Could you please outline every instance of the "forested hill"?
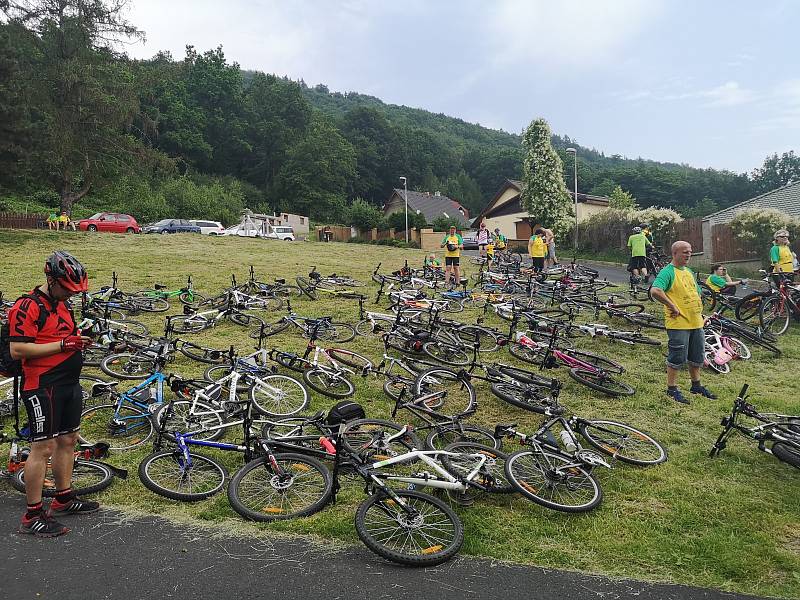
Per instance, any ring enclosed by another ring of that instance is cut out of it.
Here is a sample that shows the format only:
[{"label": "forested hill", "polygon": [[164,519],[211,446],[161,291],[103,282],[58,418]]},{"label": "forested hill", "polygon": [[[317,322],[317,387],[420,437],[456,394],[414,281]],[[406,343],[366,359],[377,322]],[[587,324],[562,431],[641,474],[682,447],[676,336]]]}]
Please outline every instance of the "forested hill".
[{"label": "forested hill", "polygon": [[[674,207],[688,215],[705,214],[752,197],[756,192],[756,186],[746,175],[711,169],[701,169],[682,164],[659,162],[640,158],[630,159],[617,155],[608,156],[599,150],[582,146],[567,136],[554,135],[552,141],[564,160],[565,176],[570,188],[572,179],[572,161],[567,159],[566,147],[577,147],[579,159],[579,189],[601,195],[608,195],[616,184],[635,195],[641,206],[657,205]],[[519,179],[521,175],[521,136],[503,131],[491,129],[456,118],[419,109],[385,103],[378,98],[354,92],[330,92],[325,85],[310,87],[300,82],[303,93],[313,107],[340,122],[352,111],[367,109],[380,113],[391,126],[427,131],[462,158],[462,166],[469,177],[475,181],[480,192],[480,199],[462,198],[471,210],[489,199],[506,178]],[[418,182],[414,187],[425,190],[427,182]],[[462,189],[455,189],[455,196],[464,196]],[[448,188],[447,177],[440,187]]]}]

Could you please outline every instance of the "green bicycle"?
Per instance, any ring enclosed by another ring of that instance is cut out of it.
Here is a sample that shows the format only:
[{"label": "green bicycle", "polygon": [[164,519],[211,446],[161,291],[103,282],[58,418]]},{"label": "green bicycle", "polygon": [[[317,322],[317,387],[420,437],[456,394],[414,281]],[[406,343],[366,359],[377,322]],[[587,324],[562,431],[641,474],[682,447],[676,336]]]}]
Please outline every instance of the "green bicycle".
[{"label": "green bicycle", "polygon": [[194,307],[206,301],[206,297],[194,290],[191,276],[189,276],[185,287],[174,290],[168,290],[166,285],[155,284],[153,289],[142,290],[134,294],[134,298],[138,298],[149,301],[148,312],[162,312],[170,309],[169,299],[177,297],[182,304]]}]

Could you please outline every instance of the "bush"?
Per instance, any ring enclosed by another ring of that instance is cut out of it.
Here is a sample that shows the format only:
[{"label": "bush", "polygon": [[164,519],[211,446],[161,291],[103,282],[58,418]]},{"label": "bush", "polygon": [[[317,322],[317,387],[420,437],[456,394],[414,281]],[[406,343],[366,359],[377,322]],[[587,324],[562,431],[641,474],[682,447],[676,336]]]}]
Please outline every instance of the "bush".
[{"label": "bush", "polygon": [[[388,215],[387,220],[388,228],[393,228],[397,231],[405,231],[405,212],[395,212]],[[427,227],[427,220],[423,214],[414,212],[413,211],[408,213],[408,223],[410,229],[421,229]]]},{"label": "bush", "polygon": [[738,213],[729,224],[733,232],[753,248],[763,249],[771,247],[775,231],[786,228],[790,233],[793,240],[800,231],[800,221],[787,214],[775,209],[750,209]]},{"label": "bush", "polygon": [[463,219],[458,217],[450,217],[440,216],[433,220],[432,226],[435,231],[448,231],[451,226],[455,226],[459,230],[463,229],[465,226]]},{"label": "bush", "polygon": [[375,228],[386,229],[386,222],[382,212],[379,208],[360,198],[356,198],[348,208],[346,219],[348,224],[362,231],[367,231]]},{"label": "bush", "polygon": [[582,250],[592,252],[601,252],[611,250],[626,250],[627,240],[633,227],[643,223],[649,224],[657,247],[666,248],[674,241],[675,233],[675,225],[682,220],[679,214],[673,210],[656,207],[652,207],[640,210],[609,209],[600,213],[596,214],[579,224],[579,243]]}]

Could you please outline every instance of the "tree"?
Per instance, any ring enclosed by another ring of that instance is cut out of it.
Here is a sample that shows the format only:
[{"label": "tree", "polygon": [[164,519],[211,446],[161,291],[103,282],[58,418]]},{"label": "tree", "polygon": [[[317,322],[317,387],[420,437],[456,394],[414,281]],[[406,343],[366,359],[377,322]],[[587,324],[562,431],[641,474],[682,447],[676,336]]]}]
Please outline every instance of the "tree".
[{"label": "tree", "polygon": [[636,210],[638,207],[636,203],[636,199],[628,192],[624,191],[621,186],[616,185],[609,196],[609,207],[611,208],[623,210]]},{"label": "tree", "polygon": [[707,197],[705,197],[693,206],[684,205],[680,205],[675,209],[685,218],[697,218],[706,216],[720,210],[719,206],[715,201]]},{"label": "tree", "polygon": [[34,155],[27,165],[31,173],[52,183],[61,197],[61,209],[71,213],[73,205],[84,197],[97,179],[145,162],[147,152],[127,130],[138,108],[132,71],[127,60],[114,49],[117,43],[144,37],[141,32],[121,17],[126,0],[40,0],[18,1],[5,0],[0,6],[11,26],[24,28],[30,33],[33,52],[25,53],[26,67],[21,75],[28,95],[26,99],[34,109],[38,120],[31,144]]},{"label": "tree", "polygon": [[747,241],[751,248],[758,249],[762,254],[762,258],[766,259],[770,247],[776,231],[782,229],[788,229],[791,235],[795,236],[800,230],[800,222],[784,212],[774,209],[767,209],[755,208],[742,211],[735,216],[729,224],[733,232],[740,238]]},{"label": "tree", "polygon": [[616,187],[619,187],[614,181],[608,178],[605,178],[597,184],[592,187],[590,193],[593,195],[608,197],[613,193]]},{"label": "tree", "polygon": [[431,225],[435,231],[448,231],[451,226],[455,226],[458,230],[463,229],[465,224],[463,220],[457,217],[446,217],[442,215],[433,220]]},{"label": "tree", "polygon": [[550,127],[544,119],[537,119],[530,124],[523,136],[523,146],[525,153],[523,164],[523,190],[521,196],[522,206],[540,223],[550,228],[558,235],[568,230],[573,212],[569,196],[564,182],[562,161],[551,145],[551,134]]},{"label": "tree", "polygon": [[[387,220],[388,227],[400,231],[405,231],[405,223],[406,215],[404,210],[399,212],[395,212],[388,215]],[[408,223],[409,229],[421,229],[427,227],[427,221],[424,214],[413,211],[409,211],[408,216]]]},{"label": "tree", "polygon": [[353,226],[362,231],[370,230],[374,228],[381,228],[385,223],[384,217],[382,211],[375,206],[360,198],[356,198],[350,206],[348,210],[348,224]]},{"label": "tree", "polygon": [[765,193],[793,182],[800,181],[800,156],[796,156],[794,151],[785,152],[779,157],[777,153],[767,157],[761,167],[756,169],[752,173],[752,179],[759,193]]}]

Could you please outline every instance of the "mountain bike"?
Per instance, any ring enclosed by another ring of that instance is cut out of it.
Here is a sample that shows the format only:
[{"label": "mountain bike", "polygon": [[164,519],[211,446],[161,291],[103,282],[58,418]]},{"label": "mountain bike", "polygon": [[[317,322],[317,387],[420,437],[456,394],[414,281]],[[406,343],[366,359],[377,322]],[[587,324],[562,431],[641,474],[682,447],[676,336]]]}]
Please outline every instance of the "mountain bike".
[{"label": "mountain bike", "polygon": [[186,305],[195,306],[205,301],[207,298],[194,290],[193,286],[192,277],[188,275],[187,284],[183,288],[172,290],[168,290],[168,286],[160,284],[154,284],[153,289],[141,290],[132,295],[135,298],[143,298],[157,300],[162,300],[166,302],[166,306],[163,310],[169,309],[169,299],[177,297],[182,304]]},{"label": "mountain bike", "polygon": [[267,308],[263,301],[257,306],[251,301],[243,300],[239,292],[234,291],[226,293],[226,300],[223,306],[202,311],[194,311],[190,305],[184,305],[184,314],[171,317],[173,330],[178,333],[196,333],[215,326],[221,321],[226,319],[238,325],[245,327],[259,327],[265,322],[262,318],[245,311],[257,308]]},{"label": "mountain bike", "polygon": [[[592,470],[599,465],[611,469],[611,464],[595,450],[616,460],[639,466],[652,466],[668,460],[666,450],[651,436],[629,425],[609,420],[588,420],[574,415],[566,419],[562,406],[548,410],[548,419],[535,433],[527,435],[516,430],[516,424],[500,425],[495,426],[495,436],[501,438],[509,436],[518,438],[520,443],[529,447],[509,455],[505,466],[507,478],[518,492],[529,499],[545,507],[566,512],[585,512],[598,506],[602,502],[603,492]],[[575,432],[577,431],[594,450],[584,449]]]},{"label": "mountain bike", "polygon": [[356,329],[347,323],[335,322],[329,317],[303,317],[292,311],[289,303],[289,313],[273,323],[265,323],[251,332],[250,336],[256,339],[274,335],[284,331],[293,326],[300,331],[301,335],[305,337],[310,337],[315,330],[318,339],[339,343],[345,343],[354,339],[356,335]]},{"label": "mountain bike", "polygon": [[[726,447],[731,434],[736,432],[747,438],[757,441],[759,450],[771,454],[783,462],[800,469],[800,415],[787,415],[775,413],[760,413],[755,406],[747,401],[748,384],[744,384],[738,396],[734,401],[730,414],[722,418],[721,423],[723,429],[714,444],[710,452],[711,457],[718,456]],[[741,423],[742,416],[755,420],[754,426],[746,426]]]},{"label": "mountain bike", "polygon": [[800,289],[784,275],[780,274],[776,289],[772,295],[763,299],[759,309],[759,322],[762,329],[776,335],[781,335],[787,331],[791,319],[800,320]]}]

